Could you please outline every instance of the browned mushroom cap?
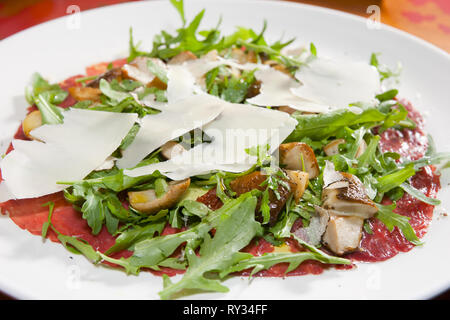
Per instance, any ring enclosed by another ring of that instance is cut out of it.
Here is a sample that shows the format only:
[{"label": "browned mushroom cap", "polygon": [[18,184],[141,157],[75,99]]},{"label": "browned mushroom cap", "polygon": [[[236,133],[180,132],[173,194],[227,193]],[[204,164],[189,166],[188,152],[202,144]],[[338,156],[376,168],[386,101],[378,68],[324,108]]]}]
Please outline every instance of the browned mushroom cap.
[{"label": "browned mushroom cap", "polygon": [[[126,64],[121,68],[123,77],[137,81],[138,81],[147,86],[154,81],[157,77],[151,72],[148,67],[148,62],[151,61],[162,69],[166,69],[166,64],[161,60],[157,58],[141,57],[143,56],[135,58],[131,63]],[[165,85],[160,79],[159,81]]]},{"label": "browned mushroom cap", "polygon": [[[267,179],[267,175],[266,175],[260,171],[255,171],[251,173],[237,178],[231,181],[229,185],[231,190],[235,192],[237,196],[245,193],[255,189],[263,191],[267,188],[267,185],[262,186],[263,182]],[[269,190],[269,196],[270,218],[269,225],[273,225],[277,220],[279,214],[285,205],[287,200],[291,194],[291,191],[284,187],[280,185],[277,190],[280,197],[278,199],[272,190]],[[259,212],[260,204],[260,199],[257,205],[256,212]]]},{"label": "browned mushroom cap", "polygon": [[289,178],[289,184],[294,197],[295,202],[298,203],[307,187],[309,182],[309,174],[306,172],[301,171],[297,170],[285,170],[286,173]]},{"label": "browned mushroom cap", "polygon": [[285,166],[286,169],[293,170],[297,170],[306,171],[309,175],[310,179],[316,178],[319,174],[319,168],[314,152],[311,147],[304,143],[296,142],[290,142],[292,143],[281,144],[279,148],[280,158],[280,163]]},{"label": "browned mushroom cap", "polygon": [[252,84],[249,87],[247,92],[246,99],[248,99],[254,97],[260,93],[261,83],[262,82],[258,80],[254,80]]},{"label": "browned mushroom cap", "polygon": [[250,63],[256,63],[257,61],[256,55],[254,51],[251,50],[247,52],[239,48],[233,48],[231,52],[231,57],[232,59],[237,60],[237,62],[241,64]]},{"label": "browned mushroom cap", "polygon": [[344,139],[337,139],[332,141],[323,147],[323,149],[326,155],[328,156],[332,156],[338,154],[339,154],[339,145],[346,142],[345,141]]},{"label": "browned mushroom cap", "polygon": [[271,60],[267,60],[263,62],[265,65],[269,65],[270,67],[275,69],[286,74],[292,78],[294,78],[293,74],[287,69],[287,67],[281,64],[276,61]]},{"label": "browned mushroom cap", "polygon": [[364,220],[363,218],[354,216],[350,217],[337,216],[331,215],[325,232],[322,239],[325,245],[337,255],[341,255],[355,250],[359,245],[361,239]]},{"label": "browned mushroom cap", "polygon": [[23,121],[22,124],[22,128],[25,135],[29,138],[33,140],[37,140],[31,134],[30,136],[30,131],[34,130],[42,125],[42,121],[41,114],[39,110],[35,110],[27,115]]},{"label": "browned mushroom cap", "polygon": [[190,178],[180,181],[175,181],[169,182],[169,189],[164,195],[159,198],[156,196],[156,192],[152,189],[141,191],[132,191],[128,192],[129,201],[131,206],[135,209],[143,213],[152,214],[159,212],[160,210],[167,209],[173,207],[177,203],[188,188],[190,184]]},{"label": "browned mushroom cap", "polygon": [[166,159],[170,159],[181,154],[186,151],[184,147],[180,144],[174,141],[168,141],[168,142],[164,144],[161,148],[161,153]]},{"label": "browned mushroom cap", "polygon": [[183,51],[170,59],[168,62],[168,64],[174,65],[181,64],[187,61],[196,60],[197,58],[197,56],[190,51]]},{"label": "browned mushroom cap", "polygon": [[292,113],[299,111],[288,106],[281,106],[277,108],[279,109],[278,110],[282,112],[284,112],[290,114],[294,114]]},{"label": "browned mushroom cap", "polygon": [[100,101],[101,91],[101,90],[97,88],[87,87],[70,87],[68,90],[71,96],[78,101],[88,100],[95,101]]},{"label": "browned mushroom cap", "polygon": [[322,194],[323,208],[337,215],[348,216],[358,216],[365,219],[373,216],[378,210],[374,202],[370,200],[362,183],[356,176],[345,172],[340,172],[342,180],[331,183],[323,189]]},{"label": "browned mushroom cap", "polygon": [[101,79],[105,79],[106,81],[110,82],[114,79],[117,79],[121,77],[122,75],[122,73],[121,68],[120,68],[116,67],[118,68],[113,68],[110,70],[104,73],[95,79],[90,82],[86,84],[86,87],[95,88],[99,88],[100,81]]}]

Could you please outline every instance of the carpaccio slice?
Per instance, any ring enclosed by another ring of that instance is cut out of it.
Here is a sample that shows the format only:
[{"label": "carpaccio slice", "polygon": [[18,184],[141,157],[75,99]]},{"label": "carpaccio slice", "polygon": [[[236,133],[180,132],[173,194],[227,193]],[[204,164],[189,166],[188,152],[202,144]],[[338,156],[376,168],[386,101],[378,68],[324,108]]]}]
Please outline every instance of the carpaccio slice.
[{"label": "carpaccio slice", "polygon": [[[115,238],[103,227],[100,233],[94,236],[86,222],[70,203],[66,202],[61,192],[34,199],[12,200],[0,204],[1,213],[7,213],[15,224],[35,235],[41,235],[42,225],[48,218],[48,207],[43,205],[51,201],[55,204],[51,222],[57,230],[65,235],[78,237],[88,242],[96,250],[104,252],[115,243]],[[413,245],[407,241],[396,227],[392,233],[378,220],[373,218],[369,220],[372,229],[372,235],[363,231],[360,249],[346,256],[353,261],[361,261],[372,262],[381,261],[391,258],[400,252],[405,252],[412,249]],[[380,134],[380,147],[383,152],[391,151],[400,153],[403,158],[414,160],[421,158],[427,150],[427,137],[423,129],[424,121],[420,114],[407,101],[401,101],[409,112],[409,116],[418,126],[412,130],[407,129],[399,130],[389,129]],[[424,236],[432,219],[434,206],[426,204],[406,194],[397,203],[396,213],[410,217],[410,223],[420,238]],[[278,277],[311,274],[319,274],[332,266],[308,260],[289,273],[285,273],[288,266],[285,262],[259,272],[255,276]],[[434,167],[428,165],[411,178],[411,185],[423,192],[426,196],[434,198],[440,188],[439,177]],[[274,246],[262,238],[254,240],[242,250],[256,256],[275,251]],[[207,205],[213,210],[220,208],[222,203],[215,193],[215,188],[196,200]],[[87,68],[86,72],[88,76],[100,74],[107,71],[109,63],[101,63]],[[66,90],[70,87],[81,85],[76,80],[84,75],[78,75],[67,79],[60,84],[62,89]],[[157,275],[165,274],[172,276],[184,271],[162,267],[160,271],[148,270]],[[289,251],[296,252],[305,250],[294,241],[288,240]],[[76,100],[69,95],[59,106],[66,108],[75,104]],[[123,250],[112,255],[113,258],[128,257],[133,253],[131,251]],[[161,235],[179,233],[182,229],[175,229],[167,225]],[[20,126],[14,138],[23,140],[27,139]],[[126,63],[126,59],[120,59],[112,62],[112,67],[119,67]],[[56,234],[50,229],[47,237],[52,241],[58,241]],[[293,226],[292,231],[302,226],[300,218]],[[339,269],[346,269],[353,268],[354,264],[347,266],[334,266]],[[240,275],[248,275],[250,271],[245,269]],[[37,107],[31,106],[29,112],[33,111]],[[12,150],[11,144],[7,152]],[[180,254],[180,249],[174,255]],[[385,199],[385,204],[390,203]]]}]

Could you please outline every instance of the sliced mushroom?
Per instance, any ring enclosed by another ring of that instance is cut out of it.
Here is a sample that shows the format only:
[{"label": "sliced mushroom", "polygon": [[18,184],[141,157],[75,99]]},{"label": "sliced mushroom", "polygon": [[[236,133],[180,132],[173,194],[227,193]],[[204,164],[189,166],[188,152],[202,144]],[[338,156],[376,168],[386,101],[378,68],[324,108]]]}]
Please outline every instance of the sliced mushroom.
[{"label": "sliced mushroom", "polygon": [[197,56],[190,51],[183,51],[170,59],[168,62],[169,65],[178,65],[183,63],[187,61],[196,60],[197,58]]},{"label": "sliced mushroom", "polygon": [[155,190],[151,189],[142,191],[132,191],[128,192],[129,201],[131,206],[135,209],[141,212],[149,214],[155,214],[161,210],[170,208],[174,206],[184,194],[188,188],[190,184],[190,178],[180,181],[175,181],[169,182],[169,189],[164,195],[159,198],[157,196]]},{"label": "sliced mushroom", "polygon": [[326,155],[328,156],[332,156],[338,154],[339,154],[339,145],[345,143],[345,140],[343,139],[337,139],[332,141],[323,147],[323,149]]},{"label": "sliced mushroom", "polygon": [[100,101],[101,91],[101,90],[97,88],[87,87],[70,87],[68,90],[71,96],[77,100],[78,101],[90,100],[91,101]]},{"label": "sliced mushroom", "polygon": [[233,48],[231,52],[231,58],[235,60],[239,63],[241,64],[252,63],[256,63],[257,61],[256,55],[254,51],[249,50],[251,51],[246,52],[243,50],[239,48]]},{"label": "sliced mushroom", "polygon": [[329,210],[337,215],[354,216],[358,216],[365,219],[373,216],[378,210],[378,209],[374,202],[370,200],[362,183],[356,176],[345,172],[339,172],[343,180],[332,182],[323,189],[322,194],[323,208]]},{"label": "sliced mushroom", "polygon": [[266,65],[269,65],[270,67],[275,69],[288,75],[293,78],[294,77],[292,73],[283,65],[275,61],[271,60],[268,60],[264,61],[265,66]]},{"label": "sliced mushroom", "polygon": [[174,141],[168,141],[168,142],[164,144],[161,148],[161,153],[166,159],[170,159],[181,154],[187,150],[180,144]]},{"label": "sliced mushroom", "polygon": [[361,238],[364,219],[360,217],[353,216],[351,217],[347,217],[331,215],[325,232],[322,239],[326,246],[336,254],[341,255],[355,250],[359,245]]},{"label": "sliced mushroom", "polygon": [[149,71],[148,65],[148,61],[151,61],[162,69],[166,70],[166,65],[162,60],[155,58],[142,57],[138,57],[128,64],[125,64],[122,68],[122,73],[124,77],[130,79],[141,82],[142,84],[147,85],[153,81],[156,78],[154,74]]},{"label": "sliced mushroom", "polygon": [[293,170],[297,170],[306,171],[309,175],[310,179],[316,178],[319,174],[319,168],[314,152],[311,147],[304,143],[296,142],[290,142],[292,143],[281,144],[279,148],[280,158],[280,163],[285,166],[286,169]]},{"label": "sliced mushroom", "polygon": [[109,82],[110,82],[114,79],[117,79],[121,77],[122,75],[122,73],[121,68],[117,68],[117,67],[111,69],[99,76],[94,80],[93,80],[86,84],[86,87],[95,88],[99,88],[100,80],[103,79]]},{"label": "sliced mushroom", "polygon": [[286,173],[289,178],[289,184],[294,197],[295,202],[298,203],[307,187],[309,182],[309,174],[306,172],[301,171],[297,170],[285,170]]},{"label": "sliced mushroom", "polygon": [[150,88],[153,87],[154,87],[161,90],[166,90],[167,88],[167,84],[165,83],[157,77],[154,77],[152,81],[147,84],[146,86]]},{"label": "sliced mushroom", "polygon": [[282,112],[284,112],[290,114],[294,114],[292,113],[299,111],[288,106],[281,106],[277,108],[279,109],[278,110]]},{"label": "sliced mushroom", "polygon": [[362,229],[364,219],[372,217],[378,210],[375,204],[367,195],[367,193],[361,181],[355,176],[349,173],[336,171],[332,162],[327,160],[323,174],[324,187],[322,191],[323,210],[326,210],[330,216],[327,228],[323,238],[324,243],[336,254],[341,255],[357,248],[361,239]]},{"label": "sliced mushroom", "polygon": [[[229,185],[231,190],[235,192],[237,196],[256,189],[263,191],[268,187],[265,185],[260,185],[267,179],[267,175],[266,175],[260,171],[255,171],[251,173],[237,178],[231,181]],[[291,194],[291,191],[284,187],[279,185],[278,189],[279,199],[272,190],[269,190],[269,196],[270,218],[269,225],[273,225],[277,220],[279,214],[284,207],[286,202]],[[255,211],[259,212],[260,200]]]},{"label": "sliced mushroom", "polygon": [[26,136],[31,139],[36,140],[30,133],[33,130],[41,126],[42,124],[42,119],[41,114],[39,110],[35,110],[27,115],[23,121],[22,126],[23,131]]},{"label": "sliced mushroom", "polygon": [[246,99],[248,99],[254,97],[260,93],[261,83],[262,82],[258,80],[254,80],[252,84],[249,87],[247,92]]}]

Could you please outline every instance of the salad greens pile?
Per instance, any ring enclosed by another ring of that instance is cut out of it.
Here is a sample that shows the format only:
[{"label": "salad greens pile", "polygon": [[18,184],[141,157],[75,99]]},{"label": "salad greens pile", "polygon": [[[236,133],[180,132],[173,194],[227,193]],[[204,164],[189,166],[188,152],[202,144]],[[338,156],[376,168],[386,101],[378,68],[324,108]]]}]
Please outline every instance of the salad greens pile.
[{"label": "salad greens pile", "polygon": [[[270,165],[272,159],[268,146],[260,146],[246,150],[249,154],[258,156],[258,162],[248,171],[240,173],[217,172],[202,176],[191,177],[191,185],[183,198],[175,207],[162,210],[153,215],[144,214],[125,204],[127,191],[154,189],[158,198],[167,192],[169,180],[157,171],[153,174],[134,178],[127,176],[117,168],[93,172],[82,181],[60,182],[71,186],[64,192],[66,199],[83,215],[95,236],[100,233],[104,224],[111,235],[117,236],[115,244],[104,253],[96,251],[83,240],[61,234],[51,223],[53,206],[49,203],[49,219],[43,230],[44,238],[49,228],[56,232],[60,241],[69,249],[83,254],[94,263],[105,261],[121,266],[130,274],[137,274],[144,268],[159,270],[163,267],[186,271],[182,279],[175,283],[164,275],[164,288],[160,293],[161,298],[170,299],[187,289],[223,292],[229,290],[220,282],[235,271],[250,270],[251,275],[280,263],[288,263],[287,272],[294,270],[305,260],[314,260],[327,264],[351,264],[350,260],[330,255],[319,249],[320,244],[307,243],[291,232],[292,226],[300,218],[304,226],[309,226],[316,206],[320,206],[323,186],[323,171],[326,161],[332,161],[337,171],[352,173],[359,178],[365,186],[369,198],[376,202],[379,210],[376,216],[391,232],[396,226],[410,242],[417,245],[422,244],[405,216],[395,213],[396,203],[405,192],[428,204],[437,205],[440,201],[429,198],[410,184],[410,180],[422,167],[449,159],[449,155],[435,152],[431,142],[428,153],[418,161],[403,160],[397,152],[381,152],[379,134],[388,129],[414,129],[416,125],[409,117],[406,108],[396,100],[397,90],[392,89],[377,96],[378,104],[357,105],[362,112],[357,113],[349,108],[322,114],[304,114],[295,111],[291,116],[299,123],[285,142],[304,142],[314,150],[321,174],[310,182],[298,204],[290,197],[274,224],[270,225],[270,202],[269,191],[279,198],[280,187],[289,189],[284,171]],[[293,73],[317,55],[317,48],[311,43],[303,59],[283,55],[282,50],[295,39],[269,44],[264,37],[267,24],[259,32],[239,26],[231,35],[222,36],[219,30],[220,24],[210,30],[198,30],[205,10],[197,14],[190,23],[185,18],[183,0],[170,0],[181,16],[182,26],[173,34],[163,31],[154,37],[152,51],[142,51],[134,41],[131,28],[128,62],[140,56],[157,58],[166,61],[183,52],[189,51],[199,57],[215,49],[224,57],[230,56],[235,48],[254,53],[257,59],[271,60]],[[115,112],[134,112],[141,117],[160,112],[136,102],[130,92],[143,85],[136,81],[125,79],[108,81],[102,78],[99,83],[100,102],[81,101],[72,107]],[[250,89],[257,82],[251,70],[238,75],[230,74],[225,67],[216,67],[205,75],[207,92],[234,103],[244,103]],[[57,105],[67,97],[67,92],[36,75],[26,96],[29,102],[36,105],[42,113],[43,123],[54,124],[63,122],[63,113]],[[264,239],[279,247],[287,238],[296,241],[306,251],[298,252],[275,252],[257,256],[240,251],[255,239]],[[267,177],[261,187],[238,196],[230,187],[230,181],[256,171],[264,171]],[[223,205],[215,211],[195,199],[213,188]],[[140,127],[136,123],[113,156],[118,158],[133,140]],[[370,63],[380,69],[381,81],[397,75],[378,62],[378,54],[373,54]],[[335,139],[346,140],[339,147],[339,153],[330,157],[325,154],[322,148]],[[158,101],[166,101],[165,89],[146,88],[140,95],[155,94]],[[201,134],[199,139],[179,140],[187,149],[199,143],[208,142],[208,137]],[[159,148],[136,166],[162,161]],[[167,76],[154,63],[147,66],[163,82],[167,82]],[[123,250],[133,251],[129,258],[114,259],[110,255]],[[179,229],[179,233],[160,235],[166,225]],[[363,140],[368,146],[360,156],[355,157]],[[393,201],[389,206],[380,204],[386,197]],[[178,255],[173,255],[181,245],[183,251]],[[364,231],[371,233],[370,226],[367,222]],[[263,219],[255,219],[257,213]]]}]

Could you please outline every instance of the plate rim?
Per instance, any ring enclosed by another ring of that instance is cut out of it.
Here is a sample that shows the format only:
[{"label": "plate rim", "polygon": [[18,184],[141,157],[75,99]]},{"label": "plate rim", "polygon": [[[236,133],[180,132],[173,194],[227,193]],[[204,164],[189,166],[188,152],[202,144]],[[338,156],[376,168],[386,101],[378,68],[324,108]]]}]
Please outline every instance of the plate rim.
[{"label": "plate rim", "polygon": [[[363,23],[368,19],[357,15],[337,10],[313,5],[293,2],[270,0],[213,0],[225,4],[240,3],[245,2],[250,3],[267,4],[288,7],[302,7],[308,10],[319,12],[319,14],[328,14],[340,16],[345,19],[349,19]],[[441,48],[419,37],[397,28],[380,22],[381,28],[398,35],[427,48],[435,53],[444,56],[449,64],[450,62],[450,54]],[[57,23],[67,18],[68,14],[60,17],[43,22],[20,31],[5,38],[0,41],[0,50],[11,41],[25,37],[27,33],[53,23]],[[131,6],[147,5],[151,6],[155,3],[166,3],[170,6],[169,0],[155,0],[153,1],[125,2],[81,11],[80,14],[95,14],[96,10],[103,10],[106,8],[121,6]],[[13,286],[2,283],[0,290],[4,292],[8,295],[18,299],[31,299],[25,294],[21,293]],[[439,291],[434,291],[434,294],[429,296],[428,299],[431,299],[437,296],[445,290],[450,288],[450,286],[444,284]],[[205,0],[189,0],[192,2],[205,3]]]}]

